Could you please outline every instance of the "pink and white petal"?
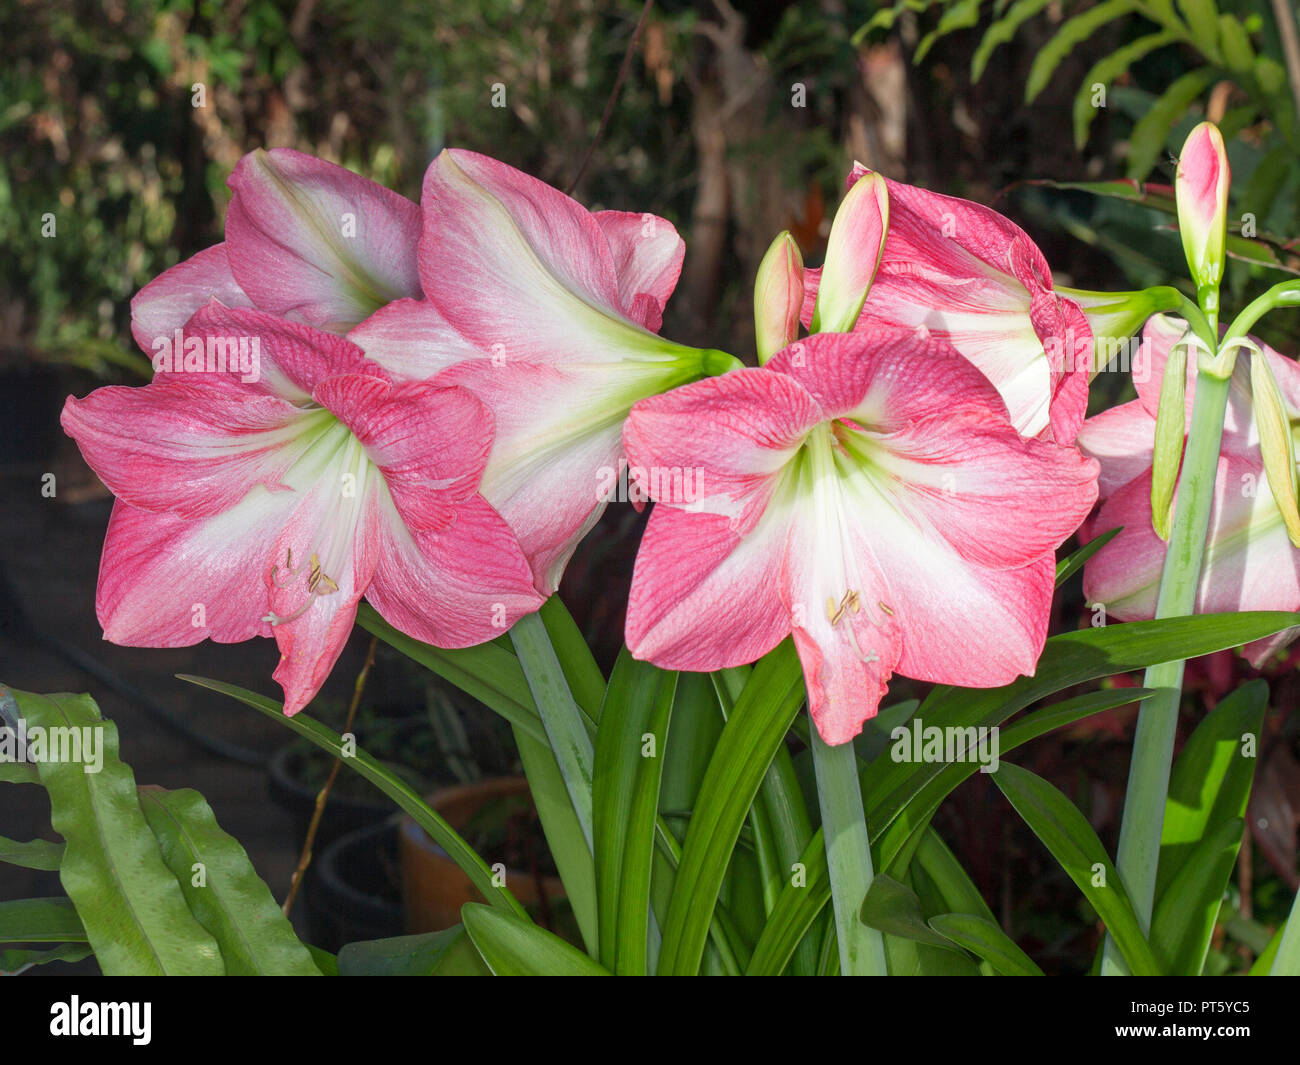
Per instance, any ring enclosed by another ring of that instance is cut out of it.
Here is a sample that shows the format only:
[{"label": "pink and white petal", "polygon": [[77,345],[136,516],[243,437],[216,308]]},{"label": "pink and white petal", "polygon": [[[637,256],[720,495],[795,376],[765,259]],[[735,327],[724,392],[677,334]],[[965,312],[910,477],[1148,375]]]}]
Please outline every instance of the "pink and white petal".
[{"label": "pink and white petal", "polygon": [[175,514],[140,510],[120,500],[115,503],[103,549],[96,598],[96,613],[107,640],[123,646],[168,647],[188,646],[209,638],[224,644],[272,634],[265,620],[268,600],[264,579],[272,564],[271,545],[295,503],[291,493],[271,493],[255,487],[241,503],[220,513],[191,521]]},{"label": "pink and white petal", "polygon": [[532,571],[511,528],[481,496],[474,496],[456,508],[454,523],[444,529],[410,530],[385,506],[379,529],[378,565],[365,597],[390,624],[416,639],[442,647],[466,647],[500,636],[521,616],[539,609],[544,599],[534,589]]},{"label": "pink and white petal", "polygon": [[205,387],[166,374],[144,387],[106,386],[79,400],[69,396],[60,420],[65,431],[75,439],[85,460],[115,496],[134,507],[191,519],[212,516],[239,503],[255,484],[277,491],[282,474],[292,465],[301,449],[297,442],[306,420],[298,407],[276,396]]},{"label": "pink and white petal", "polygon": [[685,244],[671,223],[652,214],[608,210],[595,212],[593,216],[607,239],[614,264],[622,312],[629,318],[653,332],[658,332],[666,304],[677,284],[684,258]]},{"label": "pink and white petal", "polygon": [[1103,411],[1085,421],[1076,439],[1076,444],[1083,453],[1100,461],[1099,493],[1104,500],[1135,478],[1150,470],[1153,460],[1155,422],[1140,401],[1132,401]]},{"label": "pink and white petal", "polygon": [[464,338],[499,361],[550,362],[587,357],[608,359],[609,352],[627,344],[659,344],[658,338],[624,317],[613,259],[605,235],[592,215],[564,194],[506,165],[471,152],[446,150],[435,159],[426,173],[423,196],[424,229],[420,245],[421,276],[427,298]]},{"label": "pink and white petal", "polygon": [[474,347],[446,321],[430,301],[422,299],[401,299],[385,306],[347,333],[346,338],[361,348],[367,358],[378,364],[393,375],[416,380],[427,380],[447,367],[468,359],[491,357],[491,352]]},{"label": "pink and white petal", "polygon": [[1097,500],[1098,462],[1081,455],[1077,449],[1021,437],[1005,423],[988,416],[929,417],[882,438],[865,437],[865,446],[873,466],[893,480],[881,486],[881,491],[927,541],[940,537],[962,558],[976,565],[999,569],[1019,568],[1055,551],[1082,523]]},{"label": "pink and white petal", "polygon": [[879,324],[869,331],[843,334],[815,334],[779,352],[763,369],[788,375],[812,396],[827,418],[850,417],[862,426],[883,432],[899,431],[914,421],[939,416],[972,415],[1006,421],[1006,406],[991,382],[944,341],[900,327]]},{"label": "pink and white petal", "polygon": [[753,662],[775,646],[791,631],[789,610],[779,592],[788,529],[779,516],[761,522],[742,537],[733,522],[719,514],[689,512],[663,504],[652,511],[637,554],[627,611],[625,637],[632,656],[669,669],[709,671]]},{"label": "pink and white petal", "polygon": [[[366,359],[361,349],[342,337],[278,317],[260,310],[227,308],[211,302],[196,313],[185,326],[186,337],[198,337],[208,347],[215,343],[231,344],[247,337],[251,348],[255,340],[258,354],[254,386],[258,391],[279,396],[297,404],[307,404],[317,383],[331,376],[346,374],[365,374],[387,380],[387,375],[379,365]],[[183,374],[186,380],[202,379],[205,385],[248,388],[235,373],[204,373],[197,376],[188,370]]]},{"label": "pink and white petal", "polygon": [[162,350],[158,342],[163,339],[173,344],[176,330],[181,329],[197,309],[214,299],[230,307],[250,307],[253,303],[236,281],[230,267],[226,245],[222,243],[203,250],[165,271],[139,291],[131,300],[131,330],[137,343],[151,358]]},{"label": "pink and white petal", "polygon": [[[877,558],[875,537],[859,514],[842,508],[842,496],[837,521],[823,520],[821,516],[838,509],[833,501],[829,509],[816,499],[786,497],[773,508],[772,521],[780,514],[790,531],[779,584],[806,681],[810,713],[822,739],[832,745],[847,742],[860,732],[864,722],[875,715],[902,653],[902,632],[895,615],[880,606],[891,596]],[[823,480],[818,489],[832,488]]]},{"label": "pink and white petal", "polygon": [[342,502],[327,478],[296,497],[297,504],[273,542],[272,555],[276,565],[265,575],[273,632],[282,657],[273,675],[285,690],[284,712],[291,717],[311,701],[333,668],[353,628],[357,605],[369,586],[378,561],[380,542],[377,530],[380,485],[377,476],[356,486],[355,495]]},{"label": "pink and white petal", "polygon": [[492,416],[480,400],[464,389],[438,387],[426,382],[405,382],[397,385],[368,375],[353,374],[329,377],[317,385],[312,397],[350,429],[382,474],[405,524],[413,529],[444,528],[456,520],[455,508],[475,497],[492,443]]},{"label": "pink and white petal", "polygon": [[417,254],[420,220],[419,207],[405,198],[346,169],[302,153],[284,148],[254,151],[243,157],[228,180],[234,194],[225,219],[230,266],[242,289],[259,308],[341,334],[390,301],[420,295]]},{"label": "pink and white petal", "polygon": [[496,435],[479,490],[517,533],[544,595],[553,592],[572,550],[600,516],[617,476],[622,449],[621,434],[626,414],[636,400],[672,386],[661,368],[650,366],[638,375],[630,367],[617,374],[597,363],[564,367],[508,362],[500,366],[478,361],[462,363],[442,372],[434,381],[439,386],[463,386],[483,401],[492,413]]},{"label": "pink and white petal", "polygon": [[[767,369],[749,368],[700,381],[639,401],[632,409],[623,428],[623,444],[633,471],[639,471],[641,483],[672,483],[674,471],[690,472],[693,478],[693,499],[663,499],[669,503],[688,504],[690,510],[715,513],[735,520],[739,532],[749,530],[765,503],[772,479],[794,455],[809,430],[827,418],[821,407],[793,377]],[[650,494],[662,499],[664,492]]]}]

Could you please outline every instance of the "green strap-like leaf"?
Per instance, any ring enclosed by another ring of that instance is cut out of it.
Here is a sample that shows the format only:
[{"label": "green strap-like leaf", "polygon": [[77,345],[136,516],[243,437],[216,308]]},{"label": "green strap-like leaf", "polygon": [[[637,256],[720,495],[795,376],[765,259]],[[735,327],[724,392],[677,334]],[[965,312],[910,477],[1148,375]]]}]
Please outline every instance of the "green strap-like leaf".
[{"label": "green strap-like leaf", "polygon": [[483,976],[492,975],[461,924],[438,932],[350,943],[340,949],[337,960],[338,974],[344,976],[421,976],[428,975],[451,976]]},{"label": "green strap-like leaf", "polygon": [[715,902],[742,824],[777,749],[804,700],[802,671],[792,641],[787,640],[758,663],[720,736],[693,811],[665,925],[659,973],[689,975],[698,971]]},{"label": "green strap-like leaf", "polygon": [[479,904],[469,903],[462,907],[462,921],[474,945],[494,975],[501,976],[541,975],[550,976],[600,976],[611,975],[608,970],[557,936],[525,920]]},{"label": "green strap-like leaf", "polygon": [[971,83],[979,82],[995,49],[1001,44],[1010,43],[1020,26],[1047,8],[1054,0],[1016,0],[1003,17],[994,22],[985,33],[973,56],[971,68]]},{"label": "green strap-like leaf", "polygon": [[1053,785],[1025,769],[1004,762],[992,778],[1026,823],[1085,895],[1106,925],[1135,975],[1160,975],[1159,967],[1141,930],[1130,900],[1110,859],[1092,827],[1074,805]]},{"label": "green strap-like leaf", "polygon": [[12,840],[0,835],[0,862],[37,870],[53,871],[58,869],[65,849],[63,844],[39,839],[24,842]]},{"label": "green strap-like leaf", "polygon": [[1053,73],[1062,61],[1095,32],[1108,22],[1132,12],[1134,8],[1131,0],[1105,0],[1067,20],[1052,38],[1038,51],[1026,81],[1025,102],[1030,103],[1045,89]]},{"label": "green strap-like leaf", "polygon": [[1140,181],[1145,180],[1164,151],[1171,128],[1184,117],[1193,102],[1212,84],[1219,78],[1219,73],[1209,67],[1198,67],[1177,78],[1152,105],[1147,112],[1134,126],[1129,138],[1129,152],[1127,166],[1127,178]]},{"label": "green strap-like leaf", "polygon": [[1171,975],[1195,976],[1201,973],[1229,878],[1235,865],[1244,827],[1242,819],[1231,819],[1217,823],[1192,851],[1157,903],[1152,919],[1150,940],[1153,951],[1163,971]]},{"label": "green strap-like leaf", "polygon": [[1043,972],[1015,942],[996,924],[987,918],[966,913],[949,913],[935,916],[929,920],[929,927],[946,939],[970,951],[989,963],[998,974],[1011,976],[1043,976]]},{"label": "green strap-like leaf", "polygon": [[878,874],[873,880],[862,903],[860,916],[863,923],[882,932],[949,950],[957,950],[950,941],[928,925],[919,899],[912,887],[884,874]]},{"label": "green strap-like leaf", "polygon": [[[489,867],[444,819],[434,810],[405,782],[357,746],[351,754],[342,758],[342,763],[375,785],[416,821],[447,854],[492,905],[522,915],[526,912],[505,886],[498,886]],[[284,715],[282,704],[237,686],[211,679],[181,674],[178,679],[228,695],[292,730],[318,747],[336,756],[344,754],[341,736],[303,713],[289,717]]]},{"label": "green strap-like leaf", "polygon": [[0,901],[0,943],[88,943],[87,932],[71,900],[66,898],[36,898]]},{"label": "green strap-like leaf", "polygon": [[[117,732],[113,723],[102,719],[90,696],[64,694],[48,696],[14,692],[31,734],[35,727],[82,736],[82,760],[40,761],[41,782],[50,797],[52,826],[67,842],[59,876],[82,921],[104,975],[221,975],[224,969],[217,943],[190,912],[177,881],[165,864],[139,806],[133,772],[119,760]],[[99,745],[94,757],[83,748],[88,743]]]},{"label": "green strap-like leaf", "polygon": [[179,883],[192,913],[218,942],[228,975],[321,975],[305,946],[301,943],[263,880],[258,876],[241,844],[221,829],[203,795],[189,789],[173,791],[151,786],[139,788],[139,801],[165,861]]},{"label": "green strap-like leaf", "polygon": [[0,949],[0,975],[18,975],[36,966],[58,961],[69,963],[80,961],[92,954],[89,944],[65,943],[48,950]]},{"label": "green strap-like leaf", "polygon": [[632,658],[624,647],[616,663],[605,696],[596,743],[593,793],[595,824],[595,854],[600,933],[600,961],[617,974],[645,975],[647,963],[651,874],[655,842],[655,822],[677,675]]},{"label": "green strap-like leaf", "polygon": [[1097,85],[1105,90],[1117,79],[1127,72],[1133,64],[1151,52],[1179,40],[1179,35],[1170,31],[1162,31],[1136,39],[1100,59],[1084,76],[1075,97],[1073,109],[1074,139],[1076,148],[1081,151],[1086,144],[1090,128],[1100,109],[1094,105],[1094,95]]}]

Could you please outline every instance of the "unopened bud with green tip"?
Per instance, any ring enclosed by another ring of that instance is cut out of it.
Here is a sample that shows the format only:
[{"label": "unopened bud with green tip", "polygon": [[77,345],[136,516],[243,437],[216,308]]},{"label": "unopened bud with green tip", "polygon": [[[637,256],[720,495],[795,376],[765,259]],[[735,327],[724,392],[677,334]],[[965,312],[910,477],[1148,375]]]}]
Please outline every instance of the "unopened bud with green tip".
[{"label": "unopened bud with green tip", "polygon": [[756,279],[754,297],[755,333],[758,362],[762,364],[797,339],[804,296],[804,263],[799,247],[789,232],[785,230],[773,241],[760,264]]},{"label": "unopened bud with green tip", "polygon": [[1177,167],[1175,190],[1180,235],[1192,278],[1198,288],[1198,299],[1207,313],[1217,313],[1217,294],[1224,270],[1228,197],[1231,174],[1221,133],[1213,123],[1203,122],[1194,128],[1184,144]]},{"label": "unopened bud with green tip", "polygon": [[1300,513],[1297,509],[1296,461],[1289,411],[1265,354],[1256,345],[1251,352],[1251,384],[1253,412],[1259,435],[1261,454],[1270,490],[1292,543],[1300,548]]},{"label": "unopened bud with green tip", "polygon": [[881,260],[888,223],[888,194],[885,180],[881,174],[870,172],[859,178],[846,195],[833,220],[811,325],[811,332],[849,332],[854,328]]},{"label": "unopened bud with green tip", "polygon": [[1159,398],[1155,430],[1151,493],[1152,524],[1155,532],[1163,541],[1170,539],[1173,499],[1182,459],[1186,426],[1187,337],[1172,346],[1167,359]]}]

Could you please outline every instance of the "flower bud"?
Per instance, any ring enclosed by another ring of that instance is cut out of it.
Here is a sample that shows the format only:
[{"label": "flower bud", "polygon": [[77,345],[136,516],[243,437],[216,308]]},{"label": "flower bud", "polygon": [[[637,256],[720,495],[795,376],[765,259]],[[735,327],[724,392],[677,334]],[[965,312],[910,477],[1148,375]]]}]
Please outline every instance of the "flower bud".
[{"label": "flower bud", "polygon": [[754,291],[755,337],[759,364],[764,363],[773,355],[797,339],[804,296],[804,266],[799,247],[787,230],[778,235],[769,248],[759,266]]},{"label": "flower bud", "polygon": [[1185,397],[1187,361],[1186,342],[1186,337],[1176,343],[1169,352],[1161,385],[1155,431],[1151,492],[1152,526],[1157,535],[1166,542],[1170,537],[1173,498],[1182,458],[1186,425],[1186,406]]},{"label": "flower bud", "polygon": [[888,223],[888,195],[885,179],[878,173],[867,173],[854,184],[843,200],[833,220],[810,332],[849,332],[854,327],[880,262]]},{"label": "flower bud", "polygon": [[1180,234],[1192,278],[1199,290],[1212,289],[1217,303],[1217,289],[1223,275],[1226,238],[1226,223],[1230,170],[1221,133],[1213,123],[1205,122],[1194,128],[1183,147],[1176,172],[1176,201]]},{"label": "flower bud", "polygon": [[1253,412],[1259,435],[1261,454],[1270,489],[1292,543],[1300,548],[1300,514],[1297,509],[1296,461],[1289,413],[1279,387],[1264,353],[1256,347],[1251,354],[1251,383]]}]

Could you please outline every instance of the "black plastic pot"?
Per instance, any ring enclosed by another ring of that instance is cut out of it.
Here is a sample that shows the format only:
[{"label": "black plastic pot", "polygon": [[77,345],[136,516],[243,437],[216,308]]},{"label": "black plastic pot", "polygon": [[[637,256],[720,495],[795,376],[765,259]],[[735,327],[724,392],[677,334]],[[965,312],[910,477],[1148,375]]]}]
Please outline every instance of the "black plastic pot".
[{"label": "black plastic pot", "polygon": [[397,819],[392,819],[345,834],[323,850],[308,870],[303,892],[312,944],[333,952],[349,942],[399,936],[405,932],[398,850]]}]

